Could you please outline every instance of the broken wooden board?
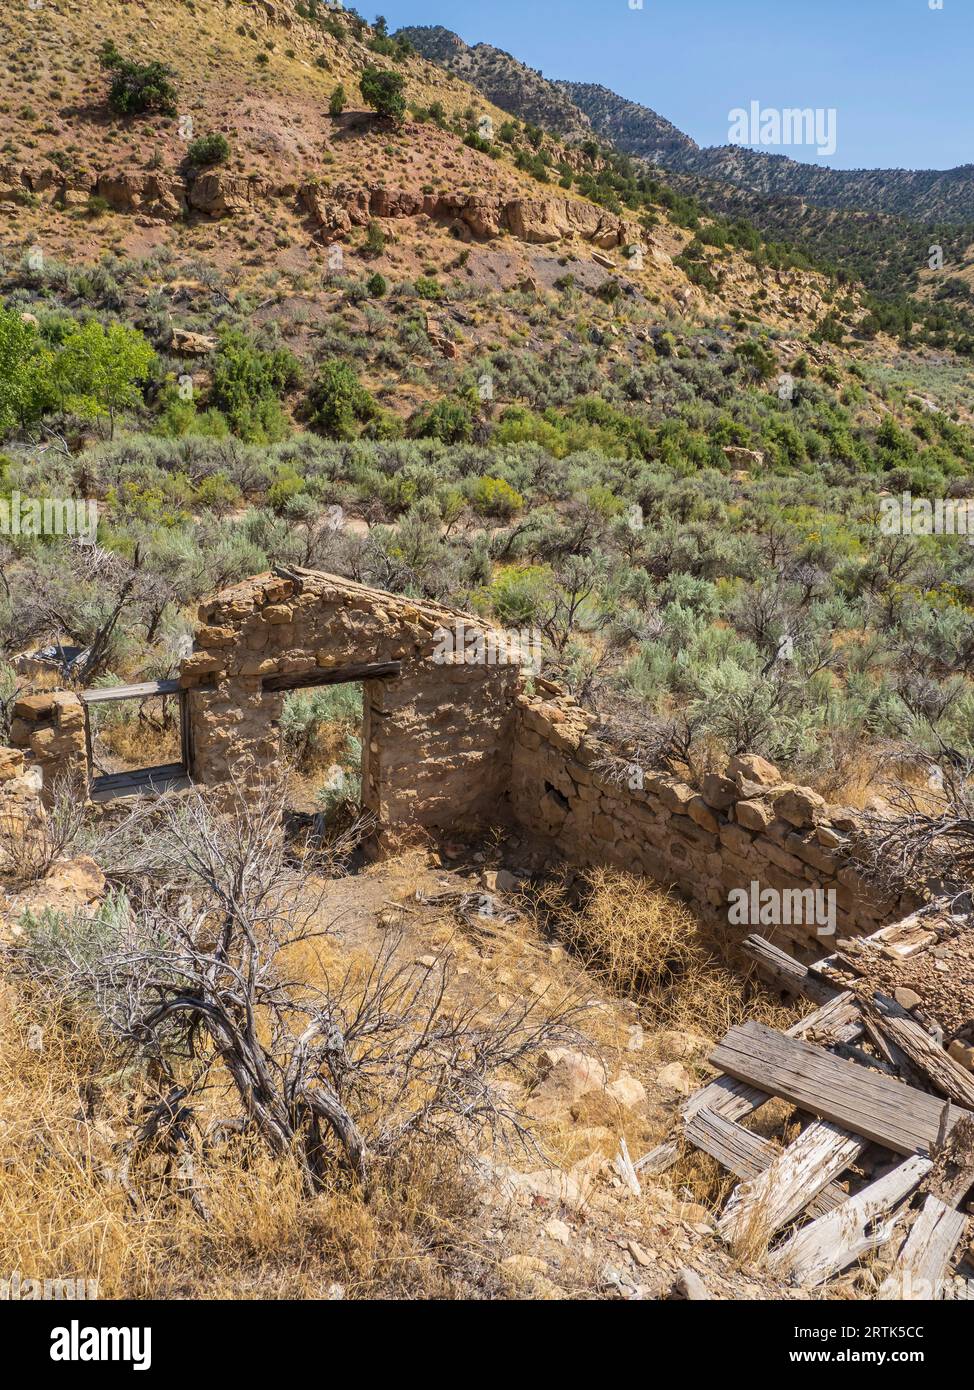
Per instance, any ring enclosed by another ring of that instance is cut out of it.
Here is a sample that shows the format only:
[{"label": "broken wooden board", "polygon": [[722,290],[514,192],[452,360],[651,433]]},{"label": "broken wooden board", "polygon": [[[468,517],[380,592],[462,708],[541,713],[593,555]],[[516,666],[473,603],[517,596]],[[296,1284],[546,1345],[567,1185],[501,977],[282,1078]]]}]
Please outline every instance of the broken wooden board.
[{"label": "broken wooden board", "polygon": [[875,994],[870,1009],[873,1020],[885,1038],[903,1053],[915,1071],[921,1074],[934,1090],[965,1107],[974,1110],[974,1075],[956,1062],[928,1032],[893,1001],[880,994]]},{"label": "broken wooden board", "polygon": [[[918,1152],[929,1156],[941,1133],[944,1104],[937,1098],[852,1062],[840,1060],[818,1045],[783,1035],[754,1021],[733,1028],[709,1056],[712,1065],[743,1083],[787,1100],[807,1112],[905,1156]],[[965,1111],[950,1105],[946,1118],[946,1133],[964,1115]]]},{"label": "broken wooden board", "polygon": [[[782,1152],[770,1141],[742,1127],[721,1115],[702,1109],[687,1122],[686,1137],[695,1147],[708,1154],[736,1177],[746,1180],[756,1179]],[[826,1214],[845,1202],[848,1194],[834,1182],[830,1182],[807,1204],[810,1214],[817,1216]]]},{"label": "broken wooden board", "polygon": [[890,1239],[896,1223],[906,1211],[903,1202],[932,1167],[931,1160],[913,1154],[894,1169],[830,1212],[798,1230],[770,1256],[769,1268],[772,1273],[800,1285],[813,1286],[823,1283]]},{"label": "broken wooden board", "polygon": [[949,1263],[965,1232],[966,1216],[932,1196],[928,1196],[897,1258],[895,1267],[875,1295],[880,1300],[932,1301],[941,1297]]},{"label": "broken wooden board", "polygon": [[775,987],[791,994],[806,998],[819,1005],[829,1003],[840,992],[835,986],[817,977],[812,971],[789,954],[758,934],[751,934],[742,942],[742,949],[752,961],[765,981]]},{"label": "broken wooden board", "polygon": [[740,1184],[731,1195],[718,1222],[718,1231],[727,1241],[736,1241],[752,1234],[765,1245],[777,1231],[794,1219],[836,1177],[859,1158],[867,1143],[821,1120],[809,1125],[796,1140],[776,1156],[757,1177]]},{"label": "broken wooden board", "polygon": [[[789,1028],[785,1036],[798,1038],[813,1035],[820,1042],[852,1042],[861,1036],[863,1030],[858,1002],[850,992],[837,993],[826,1003]],[[771,1098],[767,1092],[723,1075],[693,1094],[685,1103],[682,1112],[684,1121],[702,1109],[706,1109],[732,1120],[740,1120],[758,1109]]]},{"label": "broken wooden board", "polygon": [[657,1175],[666,1171],[676,1163],[680,1155],[681,1147],[677,1140],[664,1141],[632,1164],[636,1174]]},{"label": "broken wooden board", "polygon": [[80,692],[79,698],[85,705],[171,695],[185,696],[186,692],[182,688],[178,679],[168,679],[121,686],[91,688]]}]

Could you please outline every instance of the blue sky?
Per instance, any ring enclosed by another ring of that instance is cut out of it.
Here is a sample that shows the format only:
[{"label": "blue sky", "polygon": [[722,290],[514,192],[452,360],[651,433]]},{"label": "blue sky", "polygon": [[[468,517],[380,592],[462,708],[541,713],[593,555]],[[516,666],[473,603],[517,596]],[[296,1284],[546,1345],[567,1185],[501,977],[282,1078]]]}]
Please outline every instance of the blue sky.
[{"label": "blue sky", "polygon": [[974,161],[974,0],[943,0],[942,10],[930,10],[928,0],[674,0],[642,0],[643,9],[630,9],[630,0],[514,0],[390,0],[374,11],[360,0],[357,6],[368,20],[383,12],[392,30],[406,24],[444,24],[470,43],[490,42],[550,76],[598,82],[657,110],[703,145],[728,143],[728,112],[757,100],[765,107],[836,108],[837,154],[823,159],[801,146],[776,151],[840,168],[877,167],[946,168]]}]

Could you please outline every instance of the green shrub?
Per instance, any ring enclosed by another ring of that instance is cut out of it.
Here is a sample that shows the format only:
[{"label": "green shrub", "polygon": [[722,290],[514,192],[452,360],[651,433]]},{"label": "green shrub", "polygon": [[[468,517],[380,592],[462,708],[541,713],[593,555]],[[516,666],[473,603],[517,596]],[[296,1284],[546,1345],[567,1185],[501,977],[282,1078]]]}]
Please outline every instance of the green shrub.
[{"label": "green shrub", "polygon": [[414,283],[415,292],[422,298],[430,300],[438,300],[442,298],[443,288],[435,278],[428,276],[418,276]]},{"label": "green shrub", "polygon": [[100,53],[100,65],[111,74],[108,103],[112,110],[121,115],[152,113],[175,115],[177,108],[177,92],[172,80],[174,73],[170,67],[158,61],[142,63],[124,59],[112,40],[106,40]]},{"label": "green shrub", "polygon": [[471,485],[470,492],[472,505],[480,514],[492,516],[509,517],[521,510],[524,505],[524,498],[505,479],[489,477],[477,478]]},{"label": "green shrub", "polygon": [[213,362],[211,401],[224,415],[233,433],[246,442],[260,444],[277,442],[287,437],[290,430],[281,402],[285,391],[299,383],[301,375],[300,364],[290,351],[283,348],[263,349],[239,330],[229,330],[222,335]]},{"label": "green shrub", "polygon": [[473,420],[470,408],[465,402],[454,399],[444,398],[433,405],[419,410],[410,421],[410,432],[413,437],[435,439],[447,444],[455,444],[469,441],[473,435]]},{"label": "green shrub", "polygon": [[347,363],[334,359],[322,364],[318,371],[310,394],[311,422],[316,429],[328,436],[344,440],[354,439],[361,433],[362,427],[378,419],[381,413],[373,397],[359,381],[354,369]]},{"label": "green shrub", "polygon": [[400,74],[382,70],[370,66],[364,70],[359,83],[361,94],[366,103],[376,111],[379,116],[399,125],[405,116],[406,104],[404,93],[404,78]]},{"label": "green shrub", "polygon": [[230,143],[222,133],[213,132],[199,137],[190,144],[187,157],[190,164],[198,167],[209,166],[224,163],[228,160],[230,153]]}]

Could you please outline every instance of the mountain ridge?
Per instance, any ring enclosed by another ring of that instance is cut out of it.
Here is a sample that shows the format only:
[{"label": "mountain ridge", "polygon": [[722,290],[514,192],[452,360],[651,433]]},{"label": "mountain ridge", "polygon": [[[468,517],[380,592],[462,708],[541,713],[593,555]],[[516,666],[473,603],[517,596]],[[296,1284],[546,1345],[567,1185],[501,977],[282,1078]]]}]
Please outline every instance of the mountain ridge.
[{"label": "mountain ridge", "polygon": [[504,51],[487,44],[470,45],[442,26],[410,26],[400,31],[422,55],[469,81],[498,105],[572,140],[590,133],[610,142],[622,153],[655,163],[667,170],[721,180],[762,195],[799,197],[826,209],[882,212],[919,221],[974,221],[974,162],[949,169],[833,169],[797,160],[784,153],[768,153],[733,144],[703,147],[655,110],[596,83],[547,78]]}]

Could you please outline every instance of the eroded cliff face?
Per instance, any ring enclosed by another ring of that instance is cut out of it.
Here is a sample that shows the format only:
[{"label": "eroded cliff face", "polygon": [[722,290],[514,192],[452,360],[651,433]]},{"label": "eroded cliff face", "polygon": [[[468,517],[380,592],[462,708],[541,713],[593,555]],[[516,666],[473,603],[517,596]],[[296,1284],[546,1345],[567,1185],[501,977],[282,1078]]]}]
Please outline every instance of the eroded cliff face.
[{"label": "eroded cliff face", "polygon": [[373,218],[407,218],[420,216],[455,224],[463,238],[492,239],[507,233],[527,243],[542,244],[574,236],[606,250],[640,241],[639,226],[578,199],[552,196],[504,198],[500,196],[451,192],[425,194],[415,191],[342,182],[329,189],[316,181],[275,183],[265,177],[237,175],[224,170],[207,170],[187,178],[129,169],[75,175],[68,181],[54,166],[5,166],[0,167],[0,201],[15,202],[32,195],[68,206],[82,206],[92,197],[102,198],[114,211],[172,222],[195,213],[216,219],[243,214],[275,199],[296,202],[321,234],[336,240]]}]

